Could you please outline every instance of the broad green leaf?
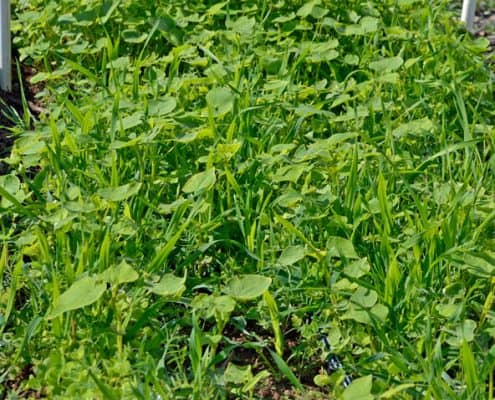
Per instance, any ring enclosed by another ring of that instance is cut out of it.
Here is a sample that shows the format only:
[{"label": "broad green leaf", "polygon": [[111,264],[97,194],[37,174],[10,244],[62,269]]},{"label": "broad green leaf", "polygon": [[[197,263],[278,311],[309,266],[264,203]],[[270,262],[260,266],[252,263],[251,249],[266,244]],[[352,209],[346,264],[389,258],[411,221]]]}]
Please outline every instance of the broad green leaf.
[{"label": "broad green leaf", "polygon": [[107,69],[111,69],[120,70],[127,68],[130,64],[130,57],[126,56],[122,56],[114,60],[109,61],[107,64]]},{"label": "broad green leaf", "polygon": [[176,298],[181,296],[185,289],[185,283],[186,277],[177,277],[171,273],[168,273],[163,276],[159,282],[153,285],[150,289],[152,293],[162,296],[172,298]]},{"label": "broad green leaf", "polygon": [[324,374],[320,373],[313,378],[313,381],[317,387],[323,387],[331,385],[332,381],[331,377],[328,374]]},{"label": "broad green leaf", "polygon": [[126,261],[122,261],[120,264],[112,266],[107,269],[99,274],[100,279],[113,285],[119,285],[125,283],[132,282],[136,281],[139,277],[139,275]]},{"label": "broad green leaf", "polygon": [[392,132],[395,137],[401,137],[409,135],[414,136],[422,136],[430,134],[431,136],[433,133],[434,125],[432,121],[427,117],[421,119],[410,121],[402,124],[396,128]]},{"label": "broad green leaf", "polygon": [[170,113],[176,108],[177,102],[175,98],[169,96],[165,96],[157,100],[150,101],[148,108],[149,114],[153,116],[162,116]]},{"label": "broad green leaf", "polygon": [[403,63],[403,59],[399,56],[384,58],[380,60],[371,62],[368,67],[380,74],[382,73],[396,71],[401,67]]},{"label": "broad green leaf", "polygon": [[342,319],[351,319],[363,324],[369,325],[373,325],[373,321],[379,320],[377,321],[383,322],[386,320],[388,313],[388,308],[382,304],[376,304],[369,310],[365,310],[361,305],[355,305],[351,304],[347,312],[341,316]]},{"label": "broad green leaf", "polygon": [[308,17],[313,11],[314,7],[321,4],[321,0],[313,0],[308,2],[298,9],[297,14],[297,16],[304,18]]},{"label": "broad green leaf", "polygon": [[202,191],[206,190],[210,188],[214,185],[216,181],[216,177],[215,168],[211,168],[207,170],[196,174],[189,178],[182,188],[183,192],[188,193],[194,193],[196,194]]},{"label": "broad green leaf", "polygon": [[332,236],[327,240],[327,246],[328,256],[333,257],[344,257],[350,259],[357,259],[361,258],[357,254],[351,240],[342,237]]},{"label": "broad green leaf", "polygon": [[49,319],[55,318],[65,312],[78,309],[96,302],[106,290],[106,282],[100,280],[96,277],[92,276],[86,276],[73,283],[64,293],[60,295],[57,302],[48,316]]},{"label": "broad green leaf", "polygon": [[15,175],[10,174],[0,176],[0,186],[3,190],[1,192],[6,193],[3,197],[0,193],[1,200],[0,205],[2,208],[6,208],[10,207],[13,203],[9,199],[18,201],[14,203],[17,204],[21,202],[25,199],[25,193],[21,190],[21,186],[20,181]]},{"label": "broad green leaf", "polygon": [[348,264],[344,267],[344,272],[347,276],[355,278],[358,278],[368,273],[370,269],[370,266],[368,261],[365,257],[360,259],[352,262]]},{"label": "broad green leaf", "polygon": [[276,172],[272,177],[273,182],[291,182],[296,183],[302,174],[307,168],[307,164],[298,164],[296,165],[290,165],[279,168]]},{"label": "broad green leaf", "polygon": [[250,18],[246,16],[241,16],[241,17],[234,21],[230,23],[228,21],[226,24],[227,28],[243,36],[251,35],[254,29],[255,23],[255,18],[253,17]]},{"label": "broad green leaf", "polygon": [[198,295],[192,300],[191,305],[194,309],[200,311],[205,318],[209,318],[218,315],[227,315],[231,313],[235,308],[236,304],[235,300],[231,297],[226,295],[217,296],[209,295],[203,293]]},{"label": "broad green leaf", "polygon": [[345,390],[342,396],[343,400],[373,400],[374,396],[371,394],[372,386],[372,376],[370,375],[369,375],[355,379]]},{"label": "broad green leaf", "polygon": [[253,378],[251,369],[251,365],[239,366],[231,362],[229,362],[224,372],[224,380],[231,383],[238,384],[242,384],[247,382]]},{"label": "broad green leaf", "polygon": [[133,114],[126,117],[122,119],[122,128],[125,130],[131,129],[135,127],[140,125],[142,122],[143,113],[141,112],[137,112]]},{"label": "broad green leaf", "polygon": [[271,278],[253,274],[247,274],[232,278],[227,284],[223,291],[238,301],[248,301],[260,296],[267,290],[271,283]]},{"label": "broad green leaf", "polygon": [[358,56],[354,54],[346,54],[344,58],[344,63],[348,64],[349,65],[358,65],[359,63],[359,56]]},{"label": "broad green leaf", "polygon": [[359,22],[360,25],[364,34],[376,32],[378,30],[379,22],[380,24],[380,19],[374,17],[368,16],[364,16]]},{"label": "broad green leaf", "polygon": [[136,195],[139,191],[142,185],[141,183],[130,183],[125,185],[97,190],[97,194],[105,200],[116,202],[125,200],[132,196]]},{"label": "broad green leaf", "polygon": [[350,300],[354,303],[363,307],[364,308],[371,308],[376,304],[378,297],[377,293],[373,290],[367,289],[360,286],[352,295]]},{"label": "broad green leaf", "polygon": [[132,43],[141,43],[145,41],[148,35],[145,33],[141,33],[138,31],[134,29],[126,29],[122,31],[122,36],[125,42]]},{"label": "broad green leaf", "polygon": [[283,250],[282,253],[278,259],[278,264],[284,266],[288,266],[292,265],[296,263],[305,257],[305,250],[304,246],[290,246]]},{"label": "broad green leaf", "polygon": [[234,96],[231,90],[226,88],[212,88],[208,93],[206,97],[207,103],[214,117],[219,117],[224,115],[229,112],[233,109],[234,100]]}]

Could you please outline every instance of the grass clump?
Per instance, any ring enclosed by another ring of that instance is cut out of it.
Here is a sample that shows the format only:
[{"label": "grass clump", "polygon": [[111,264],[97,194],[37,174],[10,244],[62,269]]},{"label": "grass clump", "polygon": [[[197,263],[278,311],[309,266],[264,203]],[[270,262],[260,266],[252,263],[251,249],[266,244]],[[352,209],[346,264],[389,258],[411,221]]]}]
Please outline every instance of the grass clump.
[{"label": "grass clump", "polygon": [[[22,60],[39,69],[32,82],[45,86],[40,95],[49,110],[32,128],[17,127],[7,175],[1,176],[0,336],[3,394],[60,398],[140,398],[144,399],[261,398],[284,392],[288,398],[473,398],[492,397],[495,319],[492,311],[495,265],[494,105],[492,75],[482,56],[488,44],[462,32],[446,1],[284,1],[200,2],[86,1],[15,1],[15,42]],[[344,369],[326,370],[328,352],[338,355]],[[346,373],[355,380],[346,388],[342,387]]]}]

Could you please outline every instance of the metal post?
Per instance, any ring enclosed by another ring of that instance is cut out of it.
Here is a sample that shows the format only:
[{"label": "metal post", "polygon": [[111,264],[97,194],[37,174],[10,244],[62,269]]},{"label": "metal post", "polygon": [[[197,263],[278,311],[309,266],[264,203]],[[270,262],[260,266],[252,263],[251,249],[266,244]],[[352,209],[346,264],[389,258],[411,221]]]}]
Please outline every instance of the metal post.
[{"label": "metal post", "polygon": [[476,0],[464,0],[463,3],[461,18],[462,22],[464,22],[468,31],[472,32],[476,6]]}]

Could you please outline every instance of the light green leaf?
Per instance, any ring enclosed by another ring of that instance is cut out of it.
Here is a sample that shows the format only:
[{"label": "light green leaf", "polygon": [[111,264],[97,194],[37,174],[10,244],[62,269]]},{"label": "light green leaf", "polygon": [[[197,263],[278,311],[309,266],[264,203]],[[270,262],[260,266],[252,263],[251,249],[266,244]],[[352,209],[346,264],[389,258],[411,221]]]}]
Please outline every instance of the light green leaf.
[{"label": "light green leaf", "polygon": [[403,59],[399,56],[384,58],[380,60],[371,62],[368,67],[380,74],[382,73],[396,71],[401,67],[403,63]]},{"label": "light green leaf", "polygon": [[141,43],[145,41],[148,35],[145,33],[141,33],[138,31],[134,29],[126,29],[122,31],[122,36],[125,42],[132,43]]},{"label": "light green leaf", "polygon": [[273,182],[291,182],[296,183],[302,174],[307,168],[307,164],[299,164],[295,165],[290,165],[279,168],[276,172],[272,177]]},{"label": "light green leaf", "polygon": [[165,96],[157,100],[150,101],[148,109],[149,114],[153,116],[162,116],[170,113],[176,108],[177,102],[175,98],[169,96]]},{"label": "light green leaf", "polygon": [[234,96],[230,89],[224,88],[212,88],[208,93],[206,97],[207,103],[214,117],[220,117],[231,111],[233,108],[234,100]]},{"label": "light green leaf", "polygon": [[351,297],[351,302],[352,302],[365,308],[371,308],[376,304],[378,297],[377,293],[373,290],[367,289],[360,286]]},{"label": "light green leaf", "polygon": [[105,200],[112,201],[116,202],[125,200],[132,196],[136,195],[139,191],[142,185],[141,183],[131,183],[123,185],[114,187],[101,189],[97,191],[97,194]]},{"label": "light green leaf", "polygon": [[372,375],[366,375],[368,376],[361,377],[354,380],[344,391],[342,396],[343,400],[373,400],[374,398],[371,393],[372,385]]},{"label": "light green leaf", "polygon": [[432,121],[427,117],[421,119],[409,121],[400,125],[396,128],[392,132],[395,137],[401,137],[409,135],[416,136],[422,136],[433,133],[434,125]]},{"label": "light green leaf", "polygon": [[209,318],[215,316],[219,314],[223,315],[227,315],[231,313],[235,308],[236,304],[235,300],[231,297],[226,295],[217,296],[201,293],[192,300],[191,305],[195,310],[202,312],[205,318]]},{"label": "light green leaf", "polygon": [[101,273],[99,275],[100,279],[113,285],[119,285],[125,283],[132,282],[136,281],[139,277],[139,275],[126,261],[122,261],[119,265],[115,265],[110,267]]},{"label": "light green leaf", "polygon": [[253,377],[251,369],[251,365],[239,366],[233,363],[229,362],[224,372],[224,380],[231,383],[238,384],[242,384],[252,379]]},{"label": "light green leaf", "polygon": [[243,36],[251,35],[254,29],[255,23],[255,18],[253,17],[250,18],[246,16],[241,16],[241,17],[231,23],[227,23],[226,26],[231,30]]},{"label": "light green leaf", "polygon": [[48,317],[50,319],[57,317],[65,312],[78,309],[96,302],[106,290],[106,282],[100,280],[96,277],[90,277],[86,276],[73,283],[63,294],[61,294]]},{"label": "light green leaf", "polygon": [[169,273],[164,275],[158,283],[154,284],[151,288],[151,292],[161,296],[167,297],[174,298],[181,296],[185,289],[185,283],[186,277],[177,277],[171,273]]},{"label": "light green leaf", "polygon": [[215,168],[211,168],[203,172],[198,173],[189,178],[182,188],[183,192],[188,193],[194,193],[196,194],[202,191],[207,190],[213,186],[216,181],[216,177]]},{"label": "light green leaf", "polygon": [[416,386],[416,384],[412,383],[408,383],[404,384],[401,384],[391,388],[381,394],[380,399],[389,399],[398,398],[397,395],[401,392],[408,389],[412,388]]},{"label": "light green leaf", "polygon": [[11,207],[12,203],[6,196],[10,195],[16,200],[20,203],[25,199],[25,193],[21,190],[21,186],[20,181],[17,176],[10,174],[8,175],[4,175],[0,176],[0,187],[7,193],[5,196],[1,196],[0,206],[3,208]]},{"label": "light green leaf", "polygon": [[253,274],[247,274],[233,278],[229,281],[224,289],[224,292],[239,301],[248,301],[260,296],[267,290],[271,283],[271,278]]},{"label": "light green leaf", "polygon": [[288,266],[292,265],[296,263],[305,257],[305,250],[304,246],[297,245],[299,246],[290,246],[283,250],[282,253],[278,259],[278,264],[284,266]]},{"label": "light green leaf", "polygon": [[313,8],[318,5],[321,4],[321,0],[313,0],[308,2],[298,9],[297,14],[297,16],[304,18],[308,17],[313,12]]},{"label": "light green leaf", "polygon": [[347,276],[355,278],[358,278],[368,273],[370,269],[370,266],[368,261],[365,257],[360,259],[352,262],[344,267],[344,272]]},{"label": "light green leaf", "polygon": [[142,116],[143,116],[142,112],[137,112],[133,114],[126,117],[122,119],[122,128],[125,130],[131,129],[135,127],[140,125],[142,122]]},{"label": "light green leaf", "polygon": [[343,257],[351,259],[358,259],[360,258],[357,254],[351,241],[342,237],[332,236],[327,240],[327,248],[328,252],[327,254],[331,257]]},{"label": "light green leaf", "polygon": [[369,33],[377,32],[380,21],[379,19],[374,17],[368,16],[364,16],[359,22],[362,28],[362,30],[364,34]]}]

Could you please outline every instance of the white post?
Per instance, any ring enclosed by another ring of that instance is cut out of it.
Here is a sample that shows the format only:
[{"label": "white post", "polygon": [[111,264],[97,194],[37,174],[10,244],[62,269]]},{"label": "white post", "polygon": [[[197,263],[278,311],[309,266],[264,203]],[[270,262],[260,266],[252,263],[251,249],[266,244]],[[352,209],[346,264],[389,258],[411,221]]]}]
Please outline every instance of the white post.
[{"label": "white post", "polygon": [[462,22],[464,22],[468,31],[472,32],[473,28],[473,23],[475,14],[476,4],[476,0],[464,0],[463,3],[461,18]]},{"label": "white post", "polygon": [[11,90],[11,46],[10,23],[10,0],[0,0],[0,87],[2,90],[10,92]]}]

